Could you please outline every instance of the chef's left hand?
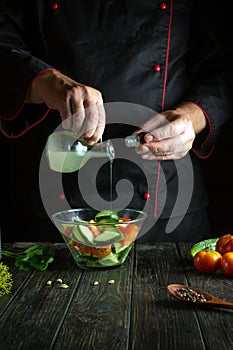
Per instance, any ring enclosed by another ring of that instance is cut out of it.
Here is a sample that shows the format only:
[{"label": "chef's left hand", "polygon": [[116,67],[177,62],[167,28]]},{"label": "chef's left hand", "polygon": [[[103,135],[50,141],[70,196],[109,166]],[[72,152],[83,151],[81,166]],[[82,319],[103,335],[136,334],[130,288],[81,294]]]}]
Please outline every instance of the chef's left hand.
[{"label": "chef's left hand", "polygon": [[139,130],[134,133],[139,134],[142,132],[146,133],[144,136],[144,143],[139,146],[136,151],[143,159],[152,160],[165,160],[178,159],[183,157],[191,150],[196,134],[198,133],[206,127],[206,119],[201,109],[193,103],[185,103],[173,110],[168,110],[156,115],[141,125]]}]

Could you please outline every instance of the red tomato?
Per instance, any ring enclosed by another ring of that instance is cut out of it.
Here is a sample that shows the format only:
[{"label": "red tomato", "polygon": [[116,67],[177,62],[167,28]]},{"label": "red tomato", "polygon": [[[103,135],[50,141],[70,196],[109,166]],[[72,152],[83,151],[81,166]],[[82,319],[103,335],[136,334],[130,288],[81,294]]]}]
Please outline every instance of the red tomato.
[{"label": "red tomato", "polygon": [[131,218],[127,217],[119,217],[118,221],[120,222],[123,221],[124,222],[131,221]]},{"label": "red tomato", "polygon": [[68,237],[69,238],[71,238],[72,228],[73,225],[69,224],[63,224],[62,227],[62,233]]},{"label": "red tomato", "polygon": [[233,252],[233,237],[232,239],[228,241],[224,247],[224,251],[229,252]]},{"label": "red tomato", "polygon": [[121,225],[118,226],[119,228],[123,233],[125,237],[124,239],[120,240],[120,243],[123,245],[125,245],[133,242],[136,238],[138,234],[138,229],[137,225],[133,224],[129,224],[125,227],[124,227]]},{"label": "red tomato", "polygon": [[206,251],[205,250],[198,252],[194,257],[194,265],[197,270],[201,272],[210,273],[216,272],[220,267],[220,263],[222,259],[222,255],[219,252],[215,251]]},{"label": "red tomato", "polygon": [[72,250],[76,251],[80,249],[79,248],[81,244],[78,242],[72,240],[71,243]]},{"label": "red tomato", "polygon": [[92,247],[91,247],[87,245],[79,244],[79,249],[82,254],[87,255],[92,255]]},{"label": "red tomato", "polygon": [[91,251],[92,255],[97,257],[102,258],[108,256],[111,252],[111,244],[106,246],[100,247],[92,247]]},{"label": "red tomato", "polygon": [[221,268],[224,273],[229,276],[233,276],[233,252],[228,252],[224,254],[221,261]]},{"label": "red tomato", "polygon": [[226,252],[233,251],[233,236],[229,234],[228,234],[221,236],[217,242],[216,247],[216,252],[217,250],[220,254],[224,255]]},{"label": "red tomato", "polygon": [[106,246],[98,247],[91,247],[87,245],[82,244],[78,242],[72,241],[72,247],[74,251],[80,251],[83,255],[87,255],[92,256],[90,255],[101,258],[108,256],[111,252],[112,250],[111,248],[111,244]]}]

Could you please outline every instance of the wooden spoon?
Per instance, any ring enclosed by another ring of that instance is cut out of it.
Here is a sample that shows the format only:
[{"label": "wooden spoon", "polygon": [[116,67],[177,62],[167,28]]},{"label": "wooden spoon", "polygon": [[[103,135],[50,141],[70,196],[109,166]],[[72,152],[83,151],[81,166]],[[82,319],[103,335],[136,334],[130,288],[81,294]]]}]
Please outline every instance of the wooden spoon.
[{"label": "wooden spoon", "polygon": [[[233,303],[224,301],[215,297],[216,296],[211,295],[206,292],[186,285],[178,284],[171,284],[167,286],[168,291],[172,296],[181,301],[192,304],[199,305],[208,305],[222,308],[226,308],[233,309]],[[187,300],[177,294],[177,292],[180,288],[191,289],[201,295],[205,297],[205,301],[197,301]]]}]

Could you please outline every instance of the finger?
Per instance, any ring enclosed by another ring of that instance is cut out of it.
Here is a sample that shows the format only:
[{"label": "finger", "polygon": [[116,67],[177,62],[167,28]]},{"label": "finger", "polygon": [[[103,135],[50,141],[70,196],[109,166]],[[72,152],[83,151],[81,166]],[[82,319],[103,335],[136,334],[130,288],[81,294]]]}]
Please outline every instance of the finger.
[{"label": "finger", "polygon": [[176,148],[169,151],[165,150],[154,153],[151,152],[148,147],[145,146],[135,149],[136,153],[141,155],[142,159],[149,160],[167,160],[178,159],[186,155],[188,152],[192,147],[192,141],[185,143],[185,145],[181,143],[180,147],[176,147]]},{"label": "finger", "polygon": [[151,153],[158,155],[161,155],[165,153],[175,153],[177,149],[178,150],[179,150],[185,147],[185,142],[183,142],[180,136],[180,134],[178,137],[174,137],[170,139],[166,139],[162,141],[159,141],[151,142],[147,144],[145,144],[145,147],[147,147]]},{"label": "finger", "polygon": [[88,144],[92,144],[98,142],[98,140],[100,140],[103,134],[105,127],[106,116],[104,106],[102,105],[97,105],[95,106],[97,113],[98,111],[98,116],[97,125],[95,126],[95,130],[93,130],[93,132],[89,137],[87,133],[85,137]]},{"label": "finger", "polygon": [[97,107],[98,106],[91,106],[87,108],[85,108],[85,119],[83,125],[82,133],[83,137],[87,138],[91,138],[94,135],[99,122],[99,113]]},{"label": "finger", "polygon": [[142,155],[143,154],[148,154],[146,153],[151,152],[149,147],[143,144],[139,146],[140,147],[135,148],[135,152],[138,154]]},{"label": "finger", "polygon": [[65,129],[70,129],[71,131],[72,127],[72,122],[71,117],[65,118],[66,117],[62,117],[62,127]]},{"label": "finger", "polygon": [[175,137],[175,136],[180,135],[186,131],[188,129],[193,129],[192,126],[192,122],[190,121],[185,121],[178,119],[174,121],[169,123],[168,124],[157,129],[152,131],[151,132],[154,138],[154,140],[162,140]]},{"label": "finger", "polygon": [[72,115],[72,130],[77,133],[77,137],[81,137],[82,136],[82,132],[85,118],[85,112],[84,108],[80,108],[79,111],[78,111]]},{"label": "finger", "polygon": [[169,122],[165,116],[161,114],[158,113],[153,117],[147,121],[140,125],[140,131],[137,131],[138,134],[140,132],[143,131],[147,133],[149,133],[152,131],[150,130],[156,129],[163,126],[168,124]]},{"label": "finger", "polygon": [[98,142],[101,138],[103,134],[105,128],[105,124],[98,124],[97,128],[96,128],[95,132],[92,137],[87,140],[89,140],[88,143],[94,143]]},{"label": "finger", "polygon": [[[193,144],[194,138],[193,134],[190,134],[189,137],[185,133],[176,137],[162,141],[154,142],[147,144],[143,147],[147,147],[152,154],[157,158],[155,159],[174,159],[178,158],[183,155],[187,154],[190,149],[191,149]],[[146,152],[142,153],[140,154],[145,154],[146,156]]]},{"label": "finger", "polygon": [[97,107],[99,114],[99,124],[101,124],[105,125],[106,121],[106,114],[105,109],[103,104],[98,104]]},{"label": "finger", "polygon": [[96,130],[96,131],[93,135],[93,136],[89,138],[85,138],[87,144],[92,145],[96,143],[101,139],[104,129],[105,125],[101,127],[99,125]]},{"label": "finger", "polygon": [[[192,147],[193,140],[190,140],[184,143],[180,143],[176,142],[174,144],[174,140],[173,139],[172,142],[169,146],[169,141],[171,141],[171,140],[167,140],[164,142],[153,142],[149,148],[150,152],[156,156],[163,156],[163,157],[175,155],[177,153],[181,153],[186,154]],[[153,148],[152,146],[153,143]]]},{"label": "finger", "polygon": [[141,155],[142,159],[147,160],[172,160],[179,159],[183,157],[188,153],[186,152],[176,152],[178,153],[171,154],[167,154],[167,153],[159,155],[154,155],[150,154],[146,155]]},{"label": "finger", "polygon": [[72,110],[70,105],[70,101],[68,100],[64,103],[63,103],[61,108],[60,113],[62,120],[62,127],[65,129],[72,129]]}]

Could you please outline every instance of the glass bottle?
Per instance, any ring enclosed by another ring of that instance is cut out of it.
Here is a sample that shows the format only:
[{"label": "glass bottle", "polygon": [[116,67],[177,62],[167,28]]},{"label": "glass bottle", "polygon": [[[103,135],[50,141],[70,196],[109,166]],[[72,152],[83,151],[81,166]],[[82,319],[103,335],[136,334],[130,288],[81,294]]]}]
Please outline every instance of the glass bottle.
[{"label": "glass bottle", "polygon": [[115,151],[112,142],[108,140],[104,142],[97,143],[91,146],[86,144],[84,139],[77,139],[76,133],[69,131],[59,131],[49,135],[46,146],[46,153],[49,165],[52,170],[57,172],[68,173],[78,170],[85,165],[88,160],[92,158],[98,158],[107,157],[111,162],[115,157]]},{"label": "glass bottle", "polygon": [[126,147],[138,147],[139,145],[144,143],[144,137],[145,133],[143,132],[141,133],[127,136],[125,139],[125,143]]}]

